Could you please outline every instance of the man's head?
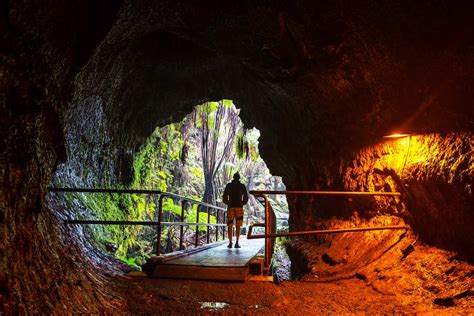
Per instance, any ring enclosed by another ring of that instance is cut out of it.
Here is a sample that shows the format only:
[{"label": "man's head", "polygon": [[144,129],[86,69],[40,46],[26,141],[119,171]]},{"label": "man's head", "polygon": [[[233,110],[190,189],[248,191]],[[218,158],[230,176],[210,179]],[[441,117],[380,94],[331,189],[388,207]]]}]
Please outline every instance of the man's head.
[{"label": "man's head", "polygon": [[240,177],[240,174],[237,172],[236,172],[233,177],[234,180],[239,181]]}]

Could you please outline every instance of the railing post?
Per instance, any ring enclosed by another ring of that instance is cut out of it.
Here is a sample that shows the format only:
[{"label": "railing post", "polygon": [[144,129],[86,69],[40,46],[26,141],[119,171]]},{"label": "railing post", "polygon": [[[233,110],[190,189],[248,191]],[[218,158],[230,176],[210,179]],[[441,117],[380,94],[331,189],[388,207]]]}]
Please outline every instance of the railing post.
[{"label": "railing post", "polygon": [[[182,250],[184,249],[183,245],[184,231],[184,226],[182,225],[180,225],[180,230],[179,245],[179,249]],[[185,210],[187,201],[185,200],[184,199],[181,203],[181,220],[179,221],[184,222],[185,220]]]},{"label": "railing post", "polygon": [[163,200],[165,197],[165,195],[161,194],[159,198],[158,214],[157,233],[157,256],[159,256],[161,251],[161,235],[162,229],[161,224],[162,220]]},{"label": "railing post", "polygon": [[[221,223],[226,224],[228,223],[226,223],[227,219],[227,211],[223,211],[223,222]],[[223,226],[223,239],[227,238],[226,237],[227,229],[227,225],[225,226]]]},{"label": "railing post", "polygon": [[[269,211],[269,203],[267,195],[262,195],[265,200],[265,234],[267,234],[271,232],[271,217]],[[270,264],[271,258],[271,250],[271,239],[269,238],[265,238],[265,267],[268,268]]]},{"label": "railing post", "polygon": [[[207,235],[206,240],[207,238],[207,243],[211,242],[210,241],[210,226],[207,226]],[[210,209],[211,208],[207,207],[206,208],[208,214],[207,223],[210,224]]]},{"label": "railing post", "polygon": [[[199,227],[200,226],[196,225],[195,242],[195,247],[199,246],[198,245],[199,235]],[[198,225],[199,221],[200,209],[201,205],[199,203],[197,206],[196,218],[196,222]]]},{"label": "railing post", "polygon": [[[219,220],[219,210],[215,209],[214,208],[214,212],[216,217],[216,224],[220,223],[218,222]],[[215,227],[216,231],[216,243],[218,240],[218,234],[219,236],[218,230],[218,226]]]}]

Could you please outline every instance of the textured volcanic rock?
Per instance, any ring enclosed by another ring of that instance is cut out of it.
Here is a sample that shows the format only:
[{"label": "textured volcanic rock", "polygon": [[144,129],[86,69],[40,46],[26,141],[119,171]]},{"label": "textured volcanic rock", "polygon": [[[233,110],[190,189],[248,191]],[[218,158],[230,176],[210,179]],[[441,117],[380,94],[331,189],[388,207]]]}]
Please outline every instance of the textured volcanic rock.
[{"label": "textured volcanic rock", "polygon": [[[261,152],[272,173],[283,176],[288,189],[398,189],[405,195],[399,200],[373,199],[353,201],[291,201],[290,227],[296,229],[318,226],[312,212],[314,207],[323,207],[322,218],[338,215],[348,221],[356,207],[365,221],[380,213],[400,216],[411,225],[424,241],[472,256],[472,236],[466,229],[472,221],[472,143],[474,86],[473,24],[470,3],[418,2],[383,1],[374,3],[320,2],[264,2],[242,1],[230,3],[207,1],[140,2],[136,1],[68,1],[62,4],[11,1],[0,6],[0,91],[1,233],[0,300],[5,310],[15,312],[110,311],[117,305],[104,301],[114,295],[114,288],[94,262],[107,259],[92,251],[80,228],[67,228],[59,221],[66,215],[57,199],[48,208],[45,198],[47,185],[56,170],[53,183],[65,185],[93,185],[130,181],[129,163],[133,154],[155,127],[182,118],[195,105],[207,100],[232,99],[241,108],[244,123],[261,129]],[[427,165],[407,163],[402,172],[378,156],[384,149],[375,145],[381,136],[395,129],[421,134],[434,133],[456,133],[412,138],[421,148],[436,149],[436,153]]]},{"label": "textured volcanic rock", "polygon": [[[459,252],[467,256],[468,260],[474,263],[474,233],[470,227],[474,227],[473,205],[474,205],[472,188],[474,172],[474,164],[473,160],[474,146],[472,133],[454,133],[446,135],[433,134],[420,136],[414,136],[405,141],[406,152],[402,149],[399,161],[403,161],[402,169],[390,171],[384,164],[384,158],[390,159],[388,154],[372,161],[374,165],[382,166],[385,173],[373,168],[373,176],[391,174],[396,180],[399,173],[398,182],[408,211],[402,215],[411,225],[419,235],[422,240],[434,245]],[[367,182],[371,180],[369,171],[367,175]]]},{"label": "textured volcanic rock", "polygon": [[294,228],[307,229],[317,226],[318,219],[325,219],[335,216],[349,220],[354,214],[358,217],[368,219],[381,215],[393,215],[401,217],[415,229],[421,240],[437,246],[460,252],[470,261],[474,261],[474,233],[470,227],[474,227],[472,182],[474,173],[473,155],[474,147],[472,133],[460,132],[444,135],[432,134],[413,136],[392,140],[382,140],[380,144],[367,147],[340,159],[339,165],[327,170],[328,177],[325,181],[342,190],[357,191],[394,191],[401,192],[401,198],[383,197],[354,197],[350,199],[333,198],[329,197],[309,201],[299,201],[298,206],[304,209],[317,210],[316,212],[294,212],[293,219]]},{"label": "textured volcanic rock", "polygon": [[[97,13],[101,9],[92,5],[68,3],[68,5],[48,7],[46,3],[39,4],[14,2],[9,4],[2,4],[2,37],[0,57],[0,93],[1,97],[0,118],[1,122],[0,159],[1,188],[0,199],[0,268],[2,279],[0,283],[0,311],[13,314],[83,311],[96,312],[109,308],[113,291],[105,294],[104,278],[84,253],[86,247],[79,235],[74,236],[60,221],[61,210],[48,210],[45,200],[46,188],[58,163],[65,158],[65,144],[60,117],[68,99],[74,73],[88,57],[100,35],[95,28],[103,23],[106,29],[112,21],[99,14],[94,18],[86,19],[91,10]],[[106,8],[107,16],[112,8]]]}]

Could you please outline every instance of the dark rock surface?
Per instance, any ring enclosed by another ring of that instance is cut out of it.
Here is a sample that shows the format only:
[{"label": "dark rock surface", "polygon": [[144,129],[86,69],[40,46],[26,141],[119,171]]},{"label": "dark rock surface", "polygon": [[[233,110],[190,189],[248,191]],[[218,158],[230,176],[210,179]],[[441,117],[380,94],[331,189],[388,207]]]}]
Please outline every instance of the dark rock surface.
[{"label": "dark rock surface", "polygon": [[[121,304],[113,304],[114,288],[107,282],[107,269],[97,267],[106,257],[94,252],[80,228],[67,228],[61,223],[64,213],[58,200],[48,206],[45,199],[47,186],[54,173],[53,184],[90,186],[131,180],[127,162],[156,126],[180,119],[196,105],[206,100],[231,99],[241,108],[244,122],[261,130],[261,153],[272,173],[283,176],[288,189],[375,190],[401,190],[403,197],[394,201],[381,198],[349,201],[331,200],[291,200],[290,228],[297,229],[331,225],[318,223],[319,218],[341,217],[350,226],[363,221],[383,222],[379,215],[398,216],[411,225],[424,242],[458,252],[462,258],[472,259],[473,239],[472,177],[474,70],[472,4],[468,2],[418,1],[349,2],[345,1],[258,2],[166,1],[68,1],[60,4],[55,1],[29,2],[12,1],[0,5],[0,132],[1,189],[0,194],[0,302],[6,312],[58,313],[111,311]],[[410,139],[417,154],[431,158],[418,162],[415,155],[396,167],[387,158],[402,159],[403,152],[391,153],[390,145],[378,145],[380,137],[396,129],[417,134]],[[294,258],[301,254],[297,246],[287,253]],[[322,238],[314,244],[330,243],[332,238]]]}]

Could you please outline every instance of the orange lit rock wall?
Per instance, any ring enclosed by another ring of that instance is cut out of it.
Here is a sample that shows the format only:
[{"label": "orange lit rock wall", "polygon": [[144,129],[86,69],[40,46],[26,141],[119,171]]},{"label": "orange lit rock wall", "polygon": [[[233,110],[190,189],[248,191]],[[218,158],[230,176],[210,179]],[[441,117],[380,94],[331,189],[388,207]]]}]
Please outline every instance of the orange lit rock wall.
[{"label": "orange lit rock wall", "polygon": [[[355,191],[398,191],[402,194],[400,198],[373,197],[356,197],[349,199],[322,198],[300,206],[309,206],[305,212],[300,212],[300,229],[361,227],[408,224],[413,228],[409,231],[386,231],[351,233],[292,239],[287,248],[292,260],[292,270],[294,278],[309,272],[304,278],[313,282],[331,282],[354,277],[362,280],[378,292],[409,298],[416,294],[418,299],[435,301],[440,298],[458,297],[472,289],[472,263],[474,259],[474,217],[472,189],[474,168],[473,153],[473,134],[466,132],[443,134],[426,134],[394,139],[382,139],[378,144],[364,148],[340,160],[337,167],[335,162],[332,168],[339,170],[328,174],[339,175],[325,179],[337,189]],[[455,305],[469,307],[469,300],[459,299]]]},{"label": "orange lit rock wall", "polygon": [[342,163],[341,171],[344,188],[353,191],[398,191],[403,194],[399,201],[390,201],[386,198],[372,198],[376,207],[372,208],[355,200],[350,206],[362,213],[399,215],[414,228],[415,232],[419,234],[422,240],[434,245],[463,252],[472,258],[474,254],[474,218],[472,185],[474,171],[473,150],[474,142],[472,133],[453,133],[445,135],[436,134],[418,135],[384,141],[378,145],[363,149],[354,156],[352,161]]}]

